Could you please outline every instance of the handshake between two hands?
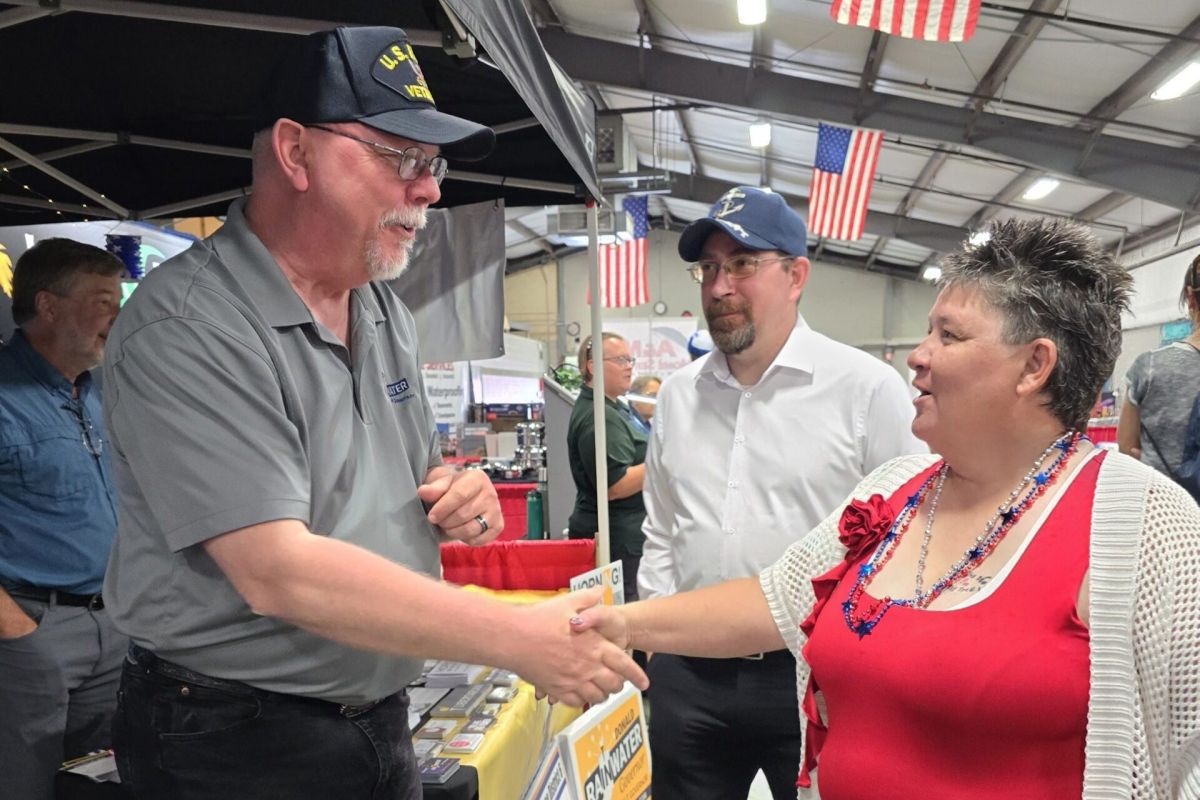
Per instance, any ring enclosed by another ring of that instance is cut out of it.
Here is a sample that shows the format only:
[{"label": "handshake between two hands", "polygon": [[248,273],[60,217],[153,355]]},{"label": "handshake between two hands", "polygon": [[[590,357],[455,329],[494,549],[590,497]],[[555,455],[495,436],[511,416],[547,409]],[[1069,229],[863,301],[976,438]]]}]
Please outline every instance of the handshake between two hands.
[{"label": "handshake between two hands", "polygon": [[530,627],[536,634],[516,671],[535,686],[539,697],[548,696],[551,701],[573,706],[598,703],[620,690],[627,680],[643,690],[649,687],[649,679],[626,651],[631,641],[629,627],[621,607],[600,605],[602,594],[600,587],[570,593],[523,609],[529,616]]},{"label": "handshake between two hands", "polygon": [[[629,626],[619,607],[600,605],[602,589],[592,587],[522,609],[525,624],[517,645],[521,650],[514,670],[536,687],[539,696],[549,696],[551,701],[574,706],[598,703],[621,689],[627,679],[640,689],[648,688],[649,680],[626,651],[630,644]],[[477,547],[493,540],[504,527],[495,489],[485,474],[479,471],[458,471],[441,466],[432,469],[416,492],[429,509],[428,518],[449,537]]]}]

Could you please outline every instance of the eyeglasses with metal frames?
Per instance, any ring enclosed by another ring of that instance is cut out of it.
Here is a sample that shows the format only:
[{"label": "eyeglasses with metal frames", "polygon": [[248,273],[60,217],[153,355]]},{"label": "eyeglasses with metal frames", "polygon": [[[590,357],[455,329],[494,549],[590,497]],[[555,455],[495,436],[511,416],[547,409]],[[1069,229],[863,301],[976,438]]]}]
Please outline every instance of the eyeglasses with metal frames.
[{"label": "eyeglasses with metal frames", "polygon": [[63,405],[64,409],[70,412],[75,418],[81,430],[83,444],[88,453],[98,458],[103,452],[103,440],[99,432],[88,417],[81,400],[73,399]]},{"label": "eyeglasses with metal frames", "polygon": [[436,182],[440,185],[446,174],[448,167],[447,160],[441,156],[428,157],[417,145],[399,149],[381,143],[368,140],[322,125],[307,125],[307,127],[353,140],[370,147],[382,155],[398,157],[397,174],[403,180],[410,181],[418,179],[428,170]]},{"label": "eyeglasses with metal frames", "polygon": [[602,359],[605,361],[610,361],[622,366],[634,366],[637,360],[636,357],[621,355],[623,356],[606,357]]},{"label": "eyeglasses with metal frames", "polygon": [[692,265],[687,269],[696,283],[704,284],[715,280],[718,270],[723,271],[731,280],[742,280],[752,277],[757,271],[761,264],[777,261],[791,261],[798,257],[787,255],[755,256],[743,253],[732,257],[719,264],[714,261],[701,261]]}]

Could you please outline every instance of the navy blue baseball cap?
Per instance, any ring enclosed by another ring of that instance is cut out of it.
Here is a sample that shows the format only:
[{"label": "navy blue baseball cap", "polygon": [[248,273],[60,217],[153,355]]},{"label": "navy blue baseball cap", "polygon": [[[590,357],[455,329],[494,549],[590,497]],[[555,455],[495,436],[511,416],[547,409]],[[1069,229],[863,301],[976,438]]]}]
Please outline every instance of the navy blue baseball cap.
[{"label": "navy blue baseball cap", "polygon": [[781,195],[756,187],[740,186],[728,191],[713,204],[707,217],[696,220],[687,226],[679,239],[678,252],[684,261],[695,262],[700,256],[704,243],[713,231],[722,231],[749,250],[776,250],[792,256],[807,256],[806,228],[800,216],[790,208]]},{"label": "navy blue baseball cap", "polygon": [[303,124],[345,122],[360,122],[376,129],[421,143],[441,146],[444,156],[473,161],[486,157],[495,145],[495,132],[486,126],[439,111],[404,30],[392,27],[340,27],[301,37],[279,63],[267,85],[266,95],[256,113],[256,131],[273,125],[277,119],[286,118]]},{"label": "navy blue baseball cap", "polygon": [[700,329],[691,334],[687,341],[687,349],[692,359],[694,360],[710,352],[713,348],[713,341],[708,330]]}]

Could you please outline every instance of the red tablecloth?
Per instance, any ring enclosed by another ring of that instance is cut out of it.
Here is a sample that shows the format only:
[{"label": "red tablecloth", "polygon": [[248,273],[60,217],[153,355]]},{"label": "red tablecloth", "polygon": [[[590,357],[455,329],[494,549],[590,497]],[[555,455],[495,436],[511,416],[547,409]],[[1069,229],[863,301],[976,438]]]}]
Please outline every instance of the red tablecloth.
[{"label": "red tablecloth", "polygon": [[1117,442],[1117,418],[1094,418],[1089,421],[1086,430],[1087,436],[1096,444],[1107,442]]},{"label": "red tablecloth", "polygon": [[595,564],[594,539],[575,540],[496,541],[481,547],[471,547],[457,542],[440,545],[444,580],[458,584],[473,584],[494,589],[559,589],[569,586],[570,578],[594,568]]},{"label": "red tablecloth", "polygon": [[536,489],[536,483],[530,482],[494,482],[500,504],[500,508],[505,520],[505,528],[498,538],[502,540],[515,540],[524,538],[527,532],[526,494],[531,490]]}]

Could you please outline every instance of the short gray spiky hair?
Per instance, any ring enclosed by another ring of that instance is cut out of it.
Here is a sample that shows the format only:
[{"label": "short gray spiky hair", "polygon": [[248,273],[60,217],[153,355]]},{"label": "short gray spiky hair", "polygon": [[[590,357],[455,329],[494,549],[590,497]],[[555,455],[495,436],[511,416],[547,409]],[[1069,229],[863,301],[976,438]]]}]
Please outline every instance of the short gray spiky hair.
[{"label": "short gray spiky hair", "polygon": [[1104,382],[1111,374],[1122,344],[1121,315],[1129,306],[1133,278],[1082,225],[1065,220],[1014,220],[992,223],[989,241],[977,246],[967,245],[944,259],[939,287],[955,285],[978,290],[987,304],[1002,315],[1004,341],[1009,344],[1024,344],[1041,337],[1056,343],[1058,359],[1045,388],[1048,409],[1068,428],[1083,428]]}]

